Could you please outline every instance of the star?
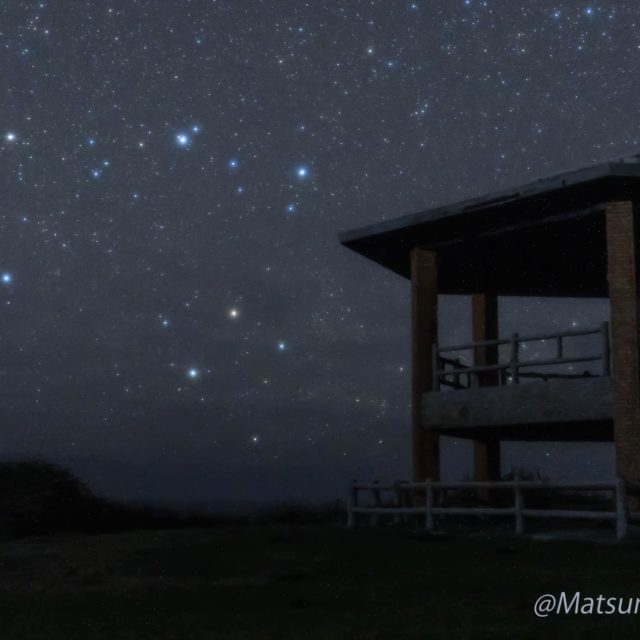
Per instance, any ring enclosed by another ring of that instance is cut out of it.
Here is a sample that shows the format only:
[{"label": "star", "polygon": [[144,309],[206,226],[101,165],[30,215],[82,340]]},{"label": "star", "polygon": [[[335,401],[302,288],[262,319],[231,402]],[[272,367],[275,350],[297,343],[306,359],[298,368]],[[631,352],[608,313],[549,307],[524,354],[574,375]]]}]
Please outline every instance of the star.
[{"label": "star", "polygon": [[234,169],[238,167],[238,161],[235,159],[230,159],[228,162],[228,166],[230,169]]},{"label": "star", "polygon": [[17,137],[17,134],[13,132],[8,132],[5,134],[5,138],[7,142],[12,142],[16,141]]},{"label": "star", "polygon": [[102,172],[101,171],[100,169],[96,168],[95,168],[91,170],[91,173],[92,177],[96,179],[100,177]]},{"label": "star", "polygon": [[305,165],[301,165],[296,168],[296,174],[298,178],[303,179],[307,178],[309,174],[309,170],[307,166]]},{"label": "star", "polygon": [[175,135],[175,140],[178,146],[185,148],[189,146],[191,142],[190,136],[185,133],[179,133]]},{"label": "star", "polygon": [[1,276],[1,280],[3,284],[7,285],[12,283],[13,279],[11,273],[7,272],[3,272]]},{"label": "star", "polygon": [[229,318],[233,319],[237,319],[238,318],[240,314],[238,309],[236,308],[231,308],[230,310],[229,308],[228,314]]},{"label": "star", "polygon": [[187,374],[188,378],[192,379],[193,380],[198,379],[200,376],[200,372],[198,368],[193,367],[188,369]]},{"label": "star", "polygon": [[278,350],[282,352],[286,350],[286,344],[284,341],[280,341],[277,346]]},{"label": "star", "polygon": [[289,203],[286,208],[286,212],[289,214],[292,214],[296,212],[297,208],[295,204],[293,203]]}]

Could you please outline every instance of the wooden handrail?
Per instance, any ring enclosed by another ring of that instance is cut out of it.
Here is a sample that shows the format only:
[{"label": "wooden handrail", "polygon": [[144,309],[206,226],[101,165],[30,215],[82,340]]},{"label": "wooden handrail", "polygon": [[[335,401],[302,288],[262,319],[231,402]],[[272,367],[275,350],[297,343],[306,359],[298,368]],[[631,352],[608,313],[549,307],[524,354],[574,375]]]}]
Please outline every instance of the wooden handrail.
[{"label": "wooden handrail", "polygon": [[[518,384],[521,369],[529,367],[565,365],[588,362],[602,361],[601,375],[610,376],[610,356],[609,323],[604,321],[598,328],[594,328],[525,336],[514,333],[509,340],[503,338],[443,347],[437,344],[433,345],[432,353],[433,379],[433,390],[437,392],[442,384],[459,389],[470,388],[476,381],[474,374],[485,372],[498,371],[503,375],[498,376],[498,384],[506,383],[504,374],[508,373],[512,383]],[[511,347],[508,361],[481,365],[465,365],[460,360],[440,355],[451,351],[474,350],[479,347],[507,345],[508,343]],[[601,353],[583,356],[568,356],[564,355],[563,340],[569,338],[601,334]],[[556,357],[536,360],[520,360],[520,345],[526,342],[556,340]],[[578,377],[572,375],[534,374],[522,373],[522,377]],[[460,382],[460,375],[467,375],[467,386]],[[453,382],[445,378],[454,376]]]}]

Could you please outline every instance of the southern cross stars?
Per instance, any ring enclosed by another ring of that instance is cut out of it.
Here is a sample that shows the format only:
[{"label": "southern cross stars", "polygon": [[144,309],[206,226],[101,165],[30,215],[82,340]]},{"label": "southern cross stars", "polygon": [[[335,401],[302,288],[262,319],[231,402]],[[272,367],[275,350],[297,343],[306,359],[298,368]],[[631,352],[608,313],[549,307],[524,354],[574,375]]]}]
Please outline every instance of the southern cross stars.
[{"label": "southern cross stars", "polygon": [[4,285],[8,285],[12,283],[13,282],[13,278],[11,273],[7,272],[3,272],[0,278],[2,282]]},{"label": "southern cross stars", "polygon": [[181,147],[187,147],[191,144],[191,139],[189,135],[185,133],[178,133],[175,138],[176,144]]},{"label": "southern cross stars", "polygon": [[181,148],[190,148],[194,135],[198,134],[201,130],[200,125],[194,125],[190,127],[190,132],[183,131],[176,133],[175,138],[175,143]]}]

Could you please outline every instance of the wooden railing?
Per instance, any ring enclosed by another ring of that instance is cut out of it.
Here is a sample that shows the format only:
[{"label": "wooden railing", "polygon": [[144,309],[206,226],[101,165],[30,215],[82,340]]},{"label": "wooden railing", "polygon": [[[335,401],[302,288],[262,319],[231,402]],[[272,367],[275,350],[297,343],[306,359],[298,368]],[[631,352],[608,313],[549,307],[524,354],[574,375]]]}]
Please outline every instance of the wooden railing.
[{"label": "wooden railing", "polygon": [[[563,365],[601,361],[600,376],[610,376],[610,356],[609,323],[604,322],[597,328],[536,335],[522,336],[514,332],[509,339],[497,339],[450,346],[432,345],[433,390],[438,392],[443,385],[459,389],[478,387],[478,375],[495,372],[498,385],[519,383],[521,378],[573,378],[584,377],[590,373],[570,373],[522,372],[524,368]],[[498,351],[501,345],[510,345],[509,360],[491,364],[465,365],[460,358],[443,357],[443,353],[492,348]],[[600,347],[598,353],[584,356],[565,356],[564,343],[567,339],[591,335],[600,335]],[[556,341],[556,354],[553,358],[521,360],[521,344],[539,341]]]},{"label": "wooden railing", "polygon": [[[627,487],[624,480],[620,478],[613,482],[603,483],[554,483],[518,480],[508,481],[437,482],[429,481],[417,483],[401,482],[389,485],[383,485],[376,482],[368,484],[354,482],[351,487],[348,505],[348,527],[355,527],[359,516],[368,516],[370,525],[377,526],[383,516],[393,516],[396,521],[407,516],[420,516],[427,531],[435,530],[435,518],[441,516],[514,516],[516,534],[523,534],[525,518],[549,518],[599,520],[609,520],[614,521],[617,539],[627,537],[628,521]],[[525,507],[524,494],[531,490],[587,492],[611,492],[613,505],[611,510],[543,509]],[[487,507],[442,506],[443,496],[448,490],[487,489],[513,492],[513,507]],[[370,493],[370,505],[364,505],[359,502],[362,492]],[[385,492],[393,494],[391,504],[385,504],[382,497]]]}]

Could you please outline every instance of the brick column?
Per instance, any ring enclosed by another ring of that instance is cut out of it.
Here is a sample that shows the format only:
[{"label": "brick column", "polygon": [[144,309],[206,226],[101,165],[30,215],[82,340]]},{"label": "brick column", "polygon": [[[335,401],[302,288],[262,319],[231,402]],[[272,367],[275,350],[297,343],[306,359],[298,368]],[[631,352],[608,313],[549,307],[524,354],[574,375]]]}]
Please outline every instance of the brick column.
[{"label": "brick column", "polygon": [[606,219],[609,296],[610,300],[612,375],[614,390],[614,433],[617,473],[627,480],[640,481],[640,382],[639,299],[640,289],[638,229],[639,225],[638,214],[634,209],[633,202],[610,202],[606,208]]},{"label": "brick column", "polygon": [[411,303],[412,337],[412,459],[413,478],[416,482],[429,478],[433,480],[439,479],[439,436],[423,428],[421,416],[421,399],[423,393],[431,392],[433,385],[432,346],[438,339],[438,327],[437,262],[435,253],[419,248],[411,249],[410,259],[411,263]]},{"label": "brick column", "polygon": [[[498,339],[498,305],[497,296],[485,294],[474,294],[471,299],[472,309],[472,333],[474,342]],[[500,480],[501,473],[500,452],[500,442],[496,439],[482,439],[474,441],[474,479],[479,481]],[[474,351],[474,364],[479,365],[496,364],[498,360],[498,346],[476,347]],[[483,372],[478,375],[478,382],[480,386],[494,386],[498,384],[498,372]],[[478,489],[478,495],[483,501],[488,501],[491,493],[485,489]]]}]

